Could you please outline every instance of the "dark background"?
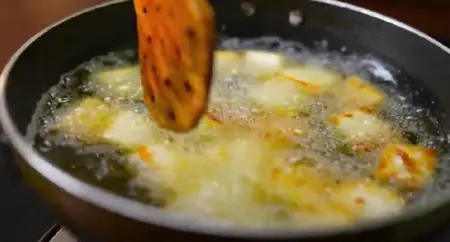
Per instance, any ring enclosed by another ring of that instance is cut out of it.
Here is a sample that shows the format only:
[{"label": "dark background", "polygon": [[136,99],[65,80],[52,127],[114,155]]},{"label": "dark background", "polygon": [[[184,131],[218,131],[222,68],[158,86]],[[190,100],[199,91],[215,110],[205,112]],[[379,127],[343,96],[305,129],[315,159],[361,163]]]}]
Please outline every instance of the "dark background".
[{"label": "dark background", "polygon": [[[23,181],[20,173],[13,163],[9,149],[6,145],[0,143],[0,242],[33,242],[38,240],[55,221],[50,211],[38,197]],[[0,0],[0,69],[4,66],[11,55],[30,37],[46,26],[66,16],[84,8],[106,1],[107,0]],[[398,19],[420,29],[436,38],[445,44],[450,45],[450,0],[348,0],[349,2],[375,10]],[[440,239],[431,241],[450,241],[450,234],[444,238],[440,235]]]}]

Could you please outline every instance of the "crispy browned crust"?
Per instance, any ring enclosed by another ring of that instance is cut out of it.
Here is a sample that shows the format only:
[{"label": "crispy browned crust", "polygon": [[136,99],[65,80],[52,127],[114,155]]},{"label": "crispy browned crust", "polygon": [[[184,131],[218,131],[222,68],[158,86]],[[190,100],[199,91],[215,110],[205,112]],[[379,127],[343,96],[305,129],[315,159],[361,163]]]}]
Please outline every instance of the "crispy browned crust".
[{"label": "crispy browned crust", "polygon": [[138,28],[139,46],[139,58],[141,67],[142,83],[144,94],[144,100],[149,109],[151,119],[161,127],[177,132],[187,132],[196,126],[206,110],[208,101],[212,75],[213,59],[213,53],[215,42],[215,24],[214,11],[206,0],[134,0]]}]

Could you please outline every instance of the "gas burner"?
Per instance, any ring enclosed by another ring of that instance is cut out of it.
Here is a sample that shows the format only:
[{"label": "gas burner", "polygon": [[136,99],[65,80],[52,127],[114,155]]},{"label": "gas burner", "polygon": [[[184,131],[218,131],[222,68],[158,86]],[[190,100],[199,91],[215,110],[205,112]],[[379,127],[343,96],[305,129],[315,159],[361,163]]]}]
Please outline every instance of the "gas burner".
[{"label": "gas burner", "polygon": [[37,242],[81,242],[73,236],[69,231],[65,229],[55,225]]},{"label": "gas burner", "polygon": [[57,225],[53,225],[37,242],[104,242],[106,241],[96,238],[92,238],[91,236],[87,236],[83,233],[75,233],[65,227]]}]

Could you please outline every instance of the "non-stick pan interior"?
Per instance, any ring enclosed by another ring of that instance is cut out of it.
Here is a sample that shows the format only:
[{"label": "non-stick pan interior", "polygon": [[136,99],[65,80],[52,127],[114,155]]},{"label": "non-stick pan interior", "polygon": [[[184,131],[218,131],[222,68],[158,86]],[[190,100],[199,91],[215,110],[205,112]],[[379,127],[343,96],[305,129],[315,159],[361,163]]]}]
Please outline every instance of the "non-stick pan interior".
[{"label": "non-stick pan interior", "polygon": [[[450,95],[446,94],[450,87],[450,83],[446,78],[450,78],[450,68],[445,67],[450,61],[450,54],[440,47],[419,34],[406,30],[398,22],[390,22],[347,8],[337,2],[330,4],[325,1],[305,1],[283,0],[274,1],[252,0],[245,1],[235,0],[210,0],[216,10],[218,29],[223,35],[242,37],[277,36],[286,39],[298,41],[312,48],[323,39],[327,41],[329,50],[341,51],[345,47],[344,53],[370,54],[388,63],[398,83],[398,88],[411,94],[415,102],[429,109],[442,126],[440,132],[444,133],[446,128],[450,126],[450,120],[445,114],[450,112]],[[10,70],[6,70],[7,78],[6,95],[8,107],[12,120],[24,136],[37,102],[50,87],[58,82],[62,74],[71,70],[79,64],[95,56],[122,49],[136,48],[136,29],[132,1],[123,1],[92,10],[67,20],[39,34],[20,54]],[[289,23],[290,13],[301,14],[302,22],[297,25]]]}]

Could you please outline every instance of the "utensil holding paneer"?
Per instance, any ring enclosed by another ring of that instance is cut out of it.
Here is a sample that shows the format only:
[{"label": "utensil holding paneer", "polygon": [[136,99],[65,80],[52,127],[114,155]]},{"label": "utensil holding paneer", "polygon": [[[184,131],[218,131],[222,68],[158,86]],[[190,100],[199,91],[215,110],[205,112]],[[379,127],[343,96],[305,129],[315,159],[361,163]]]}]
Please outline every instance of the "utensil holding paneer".
[{"label": "utensil holding paneer", "polygon": [[197,125],[207,106],[213,63],[213,52],[215,41],[215,23],[214,12],[207,0],[133,0],[137,17],[139,48],[139,59],[141,71],[144,101],[150,112],[150,118],[160,127],[177,132],[188,132]]}]

